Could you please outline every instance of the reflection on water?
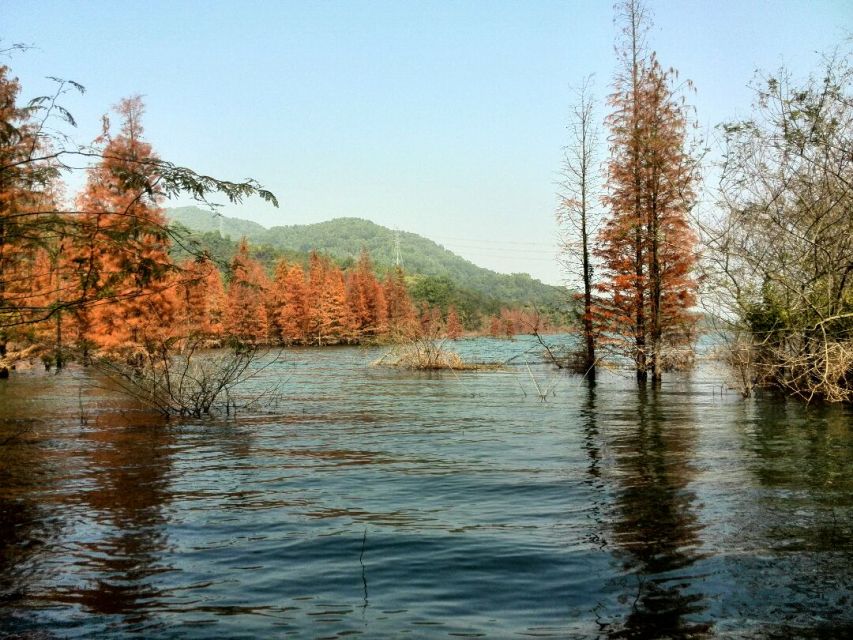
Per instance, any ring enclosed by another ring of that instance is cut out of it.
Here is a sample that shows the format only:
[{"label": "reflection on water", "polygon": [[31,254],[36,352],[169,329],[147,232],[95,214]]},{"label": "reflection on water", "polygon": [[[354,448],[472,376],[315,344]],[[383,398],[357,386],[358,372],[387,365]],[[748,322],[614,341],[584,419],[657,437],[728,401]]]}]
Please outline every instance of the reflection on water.
[{"label": "reflection on water", "polygon": [[87,429],[78,435],[78,463],[86,471],[80,480],[89,485],[84,489],[64,496],[64,502],[71,510],[85,514],[93,520],[87,533],[71,551],[70,559],[73,569],[70,575],[64,571],[54,579],[53,588],[41,596],[46,602],[76,605],[93,614],[121,615],[123,623],[139,629],[148,628],[149,610],[158,604],[161,595],[154,576],[170,569],[159,562],[167,547],[163,511],[170,499],[168,477],[170,469],[169,450],[172,439],[171,431],[155,417],[146,414],[105,412],[95,414]]},{"label": "reflection on water", "polygon": [[[357,349],[295,350],[243,392],[286,380],[283,403],[269,412],[212,423],[161,422],[92,385],[85,372],[56,376],[25,374],[0,383],[0,636],[47,637],[435,637],[680,638],[849,637],[853,626],[851,608],[853,475],[850,409],[725,396],[703,371],[640,393],[629,378],[601,379],[595,388],[538,365],[497,372],[423,375],[366,366],[379,352]],[[467,357],[504,361],[529,348],[521,362],[533,359],[533,344],[479,340],[458,345]],[[539,402],[531,374],[557,394]]]},{"label": "reflection on water", "polygon": [[685,638],[699,637],[711,627],[702,619],[705,609],[704,596],[695,583],[702,580],[693,564],[702,557],[699,552],[702,525],[698,517],[696,495],[690,485],[695,476],[693,465],[697,433],[693,406],[665,396],[658,391],[641,389],[634,396],[636,405],[623,407],[618,415],[608,416],[620,429],[611,439],[610,447],[614,454],[614,481],[617,485],[612,526],[614,544],[626,575],[622,602],[631,604],[623,623],[613,628],[612,637],[642,638],[655,637]]}]

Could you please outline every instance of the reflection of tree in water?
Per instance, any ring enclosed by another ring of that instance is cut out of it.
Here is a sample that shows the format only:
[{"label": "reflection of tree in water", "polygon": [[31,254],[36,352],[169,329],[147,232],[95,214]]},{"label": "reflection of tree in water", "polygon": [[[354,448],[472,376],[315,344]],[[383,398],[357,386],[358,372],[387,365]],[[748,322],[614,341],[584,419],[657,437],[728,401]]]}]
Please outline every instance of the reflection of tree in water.
[{"label": "reflection of tree in water", "polygon": [[607,520],[603,510],[606,503],[605,488],[605,482],[602,476],[602,452],[600,442],[596,401],[596,387],[593,381],[585,380],[585,398],[579,409],[579,418],[583,433],[583,445],[589,461],[587,468],[588,477],[583,481],[594,490],[592,501],[589,507],[592,518],[597,525],[588,536],[588,541],[600,549],[604,549],[607,544],[604,534],[604,526]]},{"label": "reflection of tree in water", "polygon": [[693,471],[691,466],[696,435],[690,408],[669,397],[665,415],[658,392],[641,390],[636,397],[636,406],[626,408],[625,419],[615,421],[615,430],[608,425],[608,448],[613,453],[615,489],[611,543],[618,549],[616,555],[627,575],[624,590],[620,600],[629,610],[623,622],[609,627],[608,636],[615,638],[701,638],[711,626],[696,619],[706,608],[703,595],[697,592],[689,568],[699,557],[698,551],[700,526],[695,511],[695,496],[688,487]]},{"label": "reflection of tree in water", "polygon": [[124,622],[131,624],[145,621],[146,609],[158,601],[160,594],[152,579],[157,574],[170,569],[158,563],[167,544],[162,509],[169,498],[170,449],[172,438],[170,431],[154,417],[130,412],[119,415],[111,412],[98,414],[84,438],[83,451],[94,487],[69,497],[70,501],[85,506],[85,518],[94,520],[91,537],[78,543],[85,558],[80,564],[88,582],[62,587],[53,597],[57,600],[79,605],[94,613],[123,615]]},{"label": "reflection of tree in water", "polygon": [[46,510],[39,499],[39,494],[56,483],[43,444],[35,434],[38,424],[5,418],[0,414],[0,637],[13,632],[25,622],[21,618],[28,608],[28,600],[38,578],[39,561],[49,543],[58,534],[58,524],[46,516]]},{"label": "reflection of tree in water", "polygon": [[[742,446],[748,453],[744,458],[755,484],[735,514],[739,545],[750,552],[734,570],[731,581],[741,585],[738,591],[748,596],[737,602],[736,607],[744,618],[764,620],[759,633],[764,637],[842,638],[853,637],[853,615],[849,596],[853,579],[853,466],[850,462],[853,445],[853,406],[807,405],[798,402],[760,396],[743,408]],[[772,616],[766,616],[767,603],[772,603]]]}]

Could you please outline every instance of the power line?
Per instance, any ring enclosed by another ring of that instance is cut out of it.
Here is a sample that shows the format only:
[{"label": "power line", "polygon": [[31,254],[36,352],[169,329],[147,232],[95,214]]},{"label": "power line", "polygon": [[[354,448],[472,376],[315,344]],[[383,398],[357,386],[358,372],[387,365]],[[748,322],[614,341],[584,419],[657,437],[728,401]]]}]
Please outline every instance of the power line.
[{"label": "power line", "polygon": [[481,238],[465,238],[429,235],[429,238],[434,240],[458,242],[474,243],[492,245],[522,245],[534,247],[551,247],[555,244],[550,243],[526,241],[492,240]]}]

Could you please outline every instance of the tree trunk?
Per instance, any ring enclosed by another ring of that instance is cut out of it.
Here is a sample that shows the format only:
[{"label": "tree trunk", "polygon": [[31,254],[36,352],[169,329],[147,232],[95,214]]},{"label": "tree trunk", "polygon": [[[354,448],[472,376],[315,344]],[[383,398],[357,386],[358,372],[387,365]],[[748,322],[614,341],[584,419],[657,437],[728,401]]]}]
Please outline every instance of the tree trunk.
[{"label": "tree trunk", "polygon": [[650,354],[651,358],[652,382],[654,386],[660,384],[661,378],[661,352],[662,334],[661,309],[662,279],[659,256],[659,225],[656,199],[652,197],[649,226],[649,236],[651,241],[650,254],[650,272],[649,276],[651,288],[650,300],[651,344]]},{"label": "tree trunk", "polygon": [[640,109],[639,90],[639,7],[634,3],[629,3],[629,12],[631,17],[632,93],[632,117],[633,137],[631,148],[633,159],[634,200],[635,246],[636,301],[635,320],[635,333],[636,355],[635,360],[637,383],[645,383],[647,376],[646,349],[646,322],[645,315],[643,235],[642,204],[641,200],[642,184],[640,172],[640,150],[639,113]]},{"label": "tree trunk", "polygon": [[56,333],[55,354],[54,358],[57,371],[62,370],[64,363],[62,352],[62,315],[60,311],[57,311],[56,320]]}]

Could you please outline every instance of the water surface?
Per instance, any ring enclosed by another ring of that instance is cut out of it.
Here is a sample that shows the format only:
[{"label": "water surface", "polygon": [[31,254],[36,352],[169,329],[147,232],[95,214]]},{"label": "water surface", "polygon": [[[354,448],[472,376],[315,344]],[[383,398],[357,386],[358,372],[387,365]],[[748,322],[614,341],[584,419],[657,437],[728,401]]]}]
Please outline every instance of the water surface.
[{"label": "water surface", "polygon": [[595,389],[538,362],[538,350],[531,342],[478,340],[459,343],[458,350],[470,358],[512,362],[501,372],[417,373],[369,366],[383,351],[353,348],[289,351],[242,391],[247,396],[276,384],[279,393],[265,411],[217,421],[162,421],[96,385],[90,373],[77,370],[55,376],[26,371],[0,383],[0,635],[39,638],[509,637],[604,638],[847,638],[853,633],[853,527],[852,410],[844,407],[807,406],[766,396],[745,401],[720,386],[719,374],[702,364],[689,376],[670,378],[660,390],[640,392],[628,376],[605,375]]}]

